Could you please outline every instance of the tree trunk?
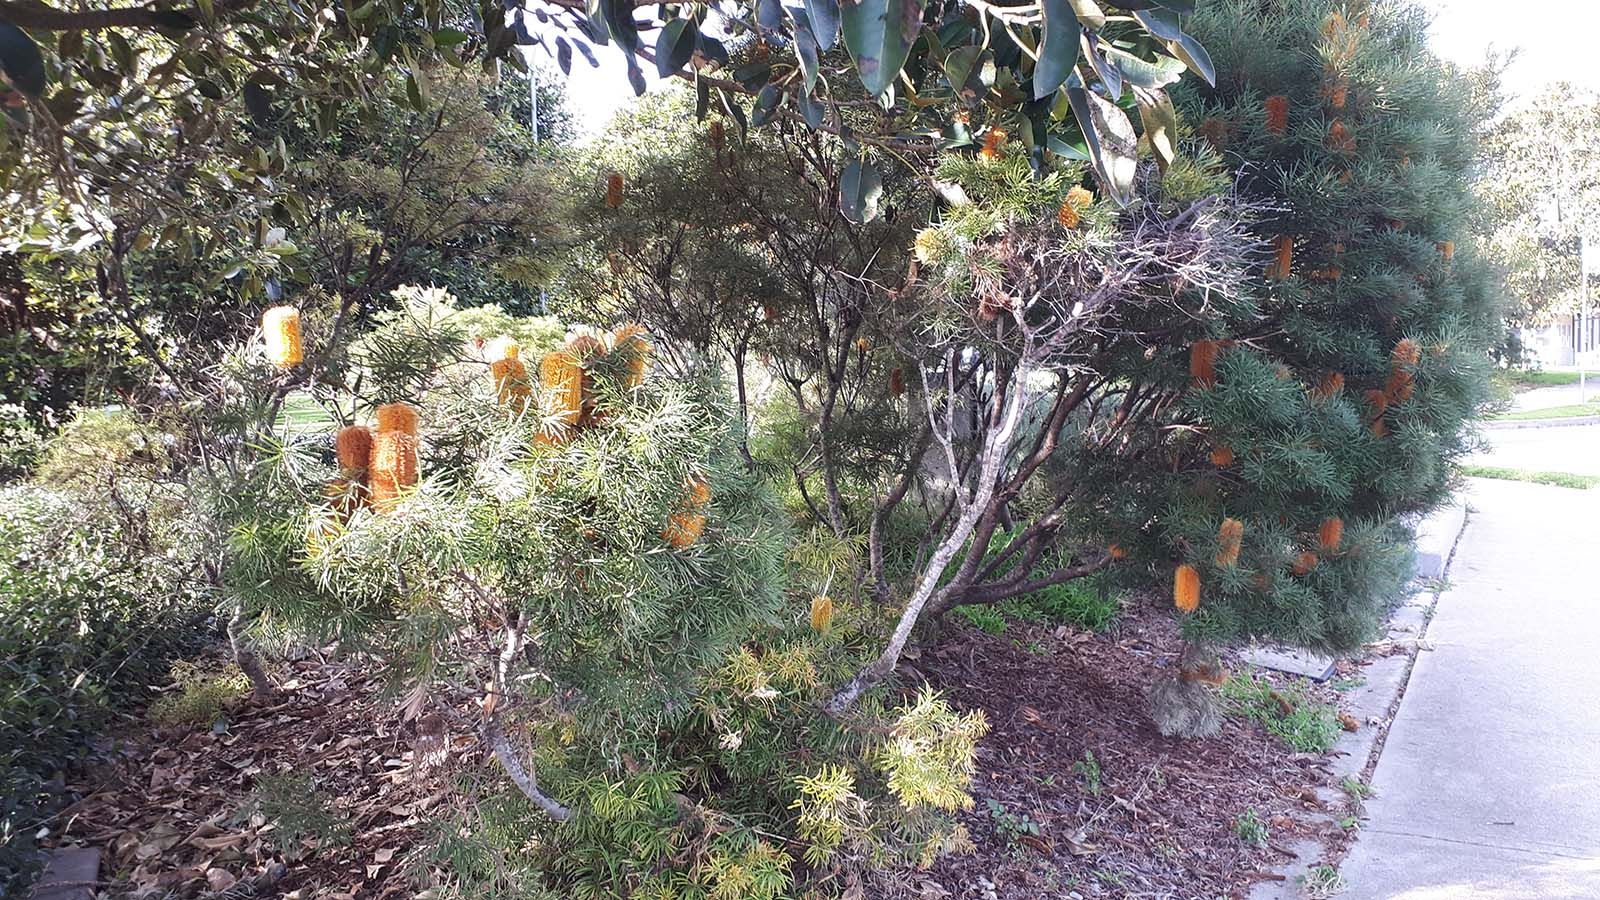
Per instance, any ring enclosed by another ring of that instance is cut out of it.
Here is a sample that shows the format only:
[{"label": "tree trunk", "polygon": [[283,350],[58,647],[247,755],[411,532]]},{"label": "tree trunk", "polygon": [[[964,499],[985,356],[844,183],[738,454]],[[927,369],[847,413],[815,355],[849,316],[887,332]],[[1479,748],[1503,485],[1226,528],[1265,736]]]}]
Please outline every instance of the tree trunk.
[{"label": "tree trunk", "polygon": [[275,694],[275,690],[257,654],[244,633],[246,622],[242,603],[235,601],[233,614],[227,627],[227,633],[234,658],[240,669],[251,681],[255,698],[259,700],[269,699]]}]

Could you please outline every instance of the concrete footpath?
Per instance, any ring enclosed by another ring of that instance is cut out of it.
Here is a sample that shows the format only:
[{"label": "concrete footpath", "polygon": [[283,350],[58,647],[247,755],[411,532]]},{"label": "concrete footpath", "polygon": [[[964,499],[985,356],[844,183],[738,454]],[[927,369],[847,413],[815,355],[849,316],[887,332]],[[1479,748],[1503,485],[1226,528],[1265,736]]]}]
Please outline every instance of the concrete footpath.
[{"label": "concrete footpath", "polygon": [[1511,900],[1515,898],[1600,898],[1600,535],[1600,493],[1513,482],[1472,479],[1468,498],[1473,510],[1426,637],[1434,649],[1421,652],[1375,770],[1362,833],[1340,868],[1348,887],[1340,900]]}]

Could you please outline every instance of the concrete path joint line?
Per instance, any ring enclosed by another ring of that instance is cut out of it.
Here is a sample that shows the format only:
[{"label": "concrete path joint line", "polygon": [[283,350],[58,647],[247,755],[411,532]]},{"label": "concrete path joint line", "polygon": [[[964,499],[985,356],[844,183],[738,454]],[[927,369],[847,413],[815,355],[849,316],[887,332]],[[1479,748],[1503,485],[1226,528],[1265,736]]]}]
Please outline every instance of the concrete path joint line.
[{"label": "concrete path joint line", "polygon": [[1552,856],[1585,861],[1592,860],[1600,850],[1587,851],[1583,848],[1566,845],[1540,843],[1536,849],[1527,845],[1504,844],[1486,841],[1477,841],[1408,831],[1379,828],[1365,828],[1364,833],[1386,835],[1516,852],[1539,856]]}]

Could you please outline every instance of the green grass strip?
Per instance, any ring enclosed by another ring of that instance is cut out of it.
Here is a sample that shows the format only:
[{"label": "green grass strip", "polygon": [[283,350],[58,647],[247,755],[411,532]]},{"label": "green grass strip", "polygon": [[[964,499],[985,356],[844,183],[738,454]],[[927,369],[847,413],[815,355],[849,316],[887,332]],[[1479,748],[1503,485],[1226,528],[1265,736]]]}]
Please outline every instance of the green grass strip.
[{"label": "green grass strip", "polygon": [[1600,476],[1556,472],[1538,471],[1500,467],[1473,465],[1464,465],[1459,468],[1463,474],[1469,477],[1475,477],[1522,481],[1575,489],[1589,489],[1600,486]]},{"label": "green grass strip", "polygon": [[1600,416],[1600,401],[1587,403],[1558,406],[1539,409],[1515,411],[1495,417],[1496,421],[1541,420],[1593,416]]}]

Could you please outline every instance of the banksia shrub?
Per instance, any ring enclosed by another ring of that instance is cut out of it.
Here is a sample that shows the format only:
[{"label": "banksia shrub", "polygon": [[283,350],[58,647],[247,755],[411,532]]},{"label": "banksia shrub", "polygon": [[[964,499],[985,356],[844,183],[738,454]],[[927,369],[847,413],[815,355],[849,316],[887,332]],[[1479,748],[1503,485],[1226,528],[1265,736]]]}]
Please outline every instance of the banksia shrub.
[{"label": "banksia shrub", "polygon": [[393,508],[405,491],[417,484],[419,473],[418,453],[419,443],[417,432],[419,417],[417,409],[409,404],[401,402],[381,405],[376,410],[377,429],[373,439],[368,468],[369,491],[374,507],[385,511]]},{"label": "banksia shrub", "polygon": [[365,473],[370,459],[373,440],[371,430],[362,425],[351,425],[343,428],[336,434],[335,443],[338,466],[342,475],[348,477],[353,473]]},{"label": "banksia shrub", "polygon": [[266,310],[262,318],[262,327],[266,357],[271,364],[282,369],[291,368],[301,363],[304,357],[300,316],[299,310],[291,306],[278,306]]},{"label": "banksia shrub", "polygon": [[1181,564],[1175,569],[1173,593],[1175,607],[1182,612],[1191,613],[1198,608],[1200,600],[1200,577],[1196,568],[1188,564]]},{"label": "banksia shrub", "polygon": [[1289,118],[1289,99],[1283,95],[1274,95],[1266,98],[1264,103],[1266,127],[1269,132],[1280,135],[1284,134],[1287,130]]},{"label": "banksia shrub", "polygon": [[1240,554],[1244,529],[1243,521],[1233,518],[1225,518],[1219,528],[1217,537],[1219,548],[1216,558],[1216,565],[1221,566],[1230,566],[1236,564]]},{"label": "banksia shrub", "polygon": [[820,594],[813,597],[810,610],[810,623],[812,628],[819,633],[828,632],[834,612],[834,603],[828,595]]},{"label": "banksia shrub", "polygon": [[563,426],[572,427],[577,425],[583,413],[585,397],[585,373],[577,355],[570,348],[548,352],[542,359],[540,365],[540,384],[547,402],[549,414]]},{"label": "banksia shrub", "polygon": [[1220,349],[1219,342],[1212,340],[1197,340],[1190,347],[1189,371],[1191,378],[1197,386],[1206,387],[1214,385],[1216,381],[1215,363]]},{"label": "banksia shrub", "polygon": [[622,174],[614,172],[608,176],[605,200],[606,206],[611,209],[616,209],[623,203],[624,181]]},{"label": "banksia shrub", "polygon": [[1319,527],[1318,540],[1320,549],[1325,552],[1332,552],[1337,551],[1342,540],[1343,530],[1343,520],[1336,516],[1331,516],[1324,519]]}]

